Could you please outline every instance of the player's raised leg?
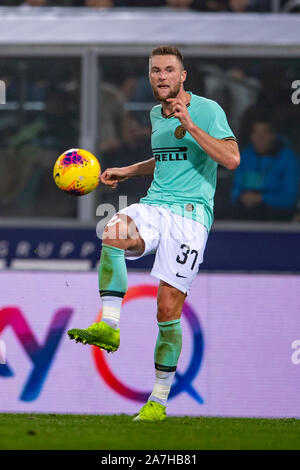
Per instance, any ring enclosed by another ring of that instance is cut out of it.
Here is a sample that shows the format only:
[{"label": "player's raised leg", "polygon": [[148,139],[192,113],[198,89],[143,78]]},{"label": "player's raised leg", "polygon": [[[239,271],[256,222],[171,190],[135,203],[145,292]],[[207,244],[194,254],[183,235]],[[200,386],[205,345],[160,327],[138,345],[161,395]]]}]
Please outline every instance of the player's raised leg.
[{"label": "player's raised leg", "polygon": [[127,270],[125,260],[125,251],[135,256],[141,255],[145,248],[145,244],[139,233],[134,221],[128,216],[123,214],[116,214],[107,225],[104,230],[102,238],[102,248],[98,272],[99,284],[99,290],[102,301],[102,321],[93,324],[85,329],[72,329],[68,331],[69,339],[75,339],[75,341],[95,345],[109,352],[113,352],[118,349],[120,342],[120,333],[119,324],[122,301],[127,290]]},{"label": "player's raised leg", "polygon": [[166,406],[168,397],[175,373],[182,346],[182,334],[180,321],[182,309],[186,294],[174,287],[164,281],[160,281],[158,292],[157,305],[158,335],[156,343],[154,355],[155,369],[155,385],[147,403],[142,407],[138,414],[133,421],[142,421],[157,422],[166,420]]}]

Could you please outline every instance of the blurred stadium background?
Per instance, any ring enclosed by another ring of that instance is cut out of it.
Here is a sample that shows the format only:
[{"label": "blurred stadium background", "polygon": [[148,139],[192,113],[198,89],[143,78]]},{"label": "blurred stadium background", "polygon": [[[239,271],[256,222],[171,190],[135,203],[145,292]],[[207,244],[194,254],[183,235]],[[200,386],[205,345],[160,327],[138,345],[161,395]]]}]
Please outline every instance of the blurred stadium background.
[{"label": "blurred stadium background", "polygon": [[[153,378],[151,368],[156,327],[155,300],[157,281],[149,275],[153,257],[129,263],[129,295],[121,319],[121,351],[111,357],[69,341],[65,333],[68,328],[86,326],[97,318],[101,306],[97,291],[97,267],[101,243],[99,237],[113,206],[118,209],[137,201],[146,192],[150,178],[125,182],[114,192],[101,185],[90,195],[78,199],[60,192],[52,181],[52,168],[57,157],[68,148],[82,147],[97,155],[102,167],[123,166],[151,156],[149,111],[154,103],[147,76],[147,59],[152,47],[161,44],[176,44],[183,52],[188,72],[187,89],[217,101],[224,107],[241,149],[242,165],[235,173],[219,167],[215,207],[215,220],[202,267],[185,305],[184,316],[184,346],[169,408],[170,415],[260,417],[300,417],[299,375],[300,371],[300,201],[299,197],[300,121],[300,34],[300,1],[202,0],[154,0],[150,1],[110,0],[62,1],[32,0],[24,1],[0,1],[0,79],[5,83],[6,95],[0,106],[0,338],[6,345],[7,362],[0,366],[0,412],[99,413],[135,413],[151,389]],[[134,344],[132,340],[132,328],[144,328],[145,334]],[[263,202],[257,202],[253,194],[260,194]]]}]

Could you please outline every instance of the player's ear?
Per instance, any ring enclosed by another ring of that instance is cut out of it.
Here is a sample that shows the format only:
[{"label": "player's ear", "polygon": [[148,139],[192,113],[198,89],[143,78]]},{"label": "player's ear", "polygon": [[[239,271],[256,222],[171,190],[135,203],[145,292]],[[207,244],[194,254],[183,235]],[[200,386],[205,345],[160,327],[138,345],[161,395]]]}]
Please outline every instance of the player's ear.
[{"label": "player's ear", "polygon": [[183,84],[186,80],[187,76],[187,72],[186,70],[182,70],[181,75],[181,80]]}]

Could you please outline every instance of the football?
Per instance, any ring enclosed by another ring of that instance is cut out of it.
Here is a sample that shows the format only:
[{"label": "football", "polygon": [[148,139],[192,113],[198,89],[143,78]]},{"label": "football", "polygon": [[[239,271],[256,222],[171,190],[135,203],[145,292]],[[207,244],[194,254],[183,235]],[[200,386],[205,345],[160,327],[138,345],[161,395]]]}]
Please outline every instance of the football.
[{"label": "football", "polygon": [[98,185],[100,180],[101,168],[98,160],[94,155],[87,151],[82,149],[70,149],[59,156],[54,166],[53,175],[54,180],[58,188],[72,195],[81,196],[89,193],[95,189]]}]

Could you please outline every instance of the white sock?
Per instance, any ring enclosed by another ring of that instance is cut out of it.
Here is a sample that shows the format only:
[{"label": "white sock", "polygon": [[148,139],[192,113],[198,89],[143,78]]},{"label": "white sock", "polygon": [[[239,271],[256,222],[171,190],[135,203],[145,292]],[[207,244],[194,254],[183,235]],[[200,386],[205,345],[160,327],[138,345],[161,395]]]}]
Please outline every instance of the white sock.
[{"label": "white sock", "polygon": [[123,298],[119,297],[109,296],[103,296],[101,297],[103,309],[102,310],[102,320],[110,326],[115,329],[119,329],[120,315]]},{"label": "white sock", "polygon": [[168,397],[171,387],[175,373],[176,372],[166,372],[160,371],[156,369],[155,372],[156,378],[154,387],[152,392],[148,400],[149,401],[156,401],[166,407]]}]

